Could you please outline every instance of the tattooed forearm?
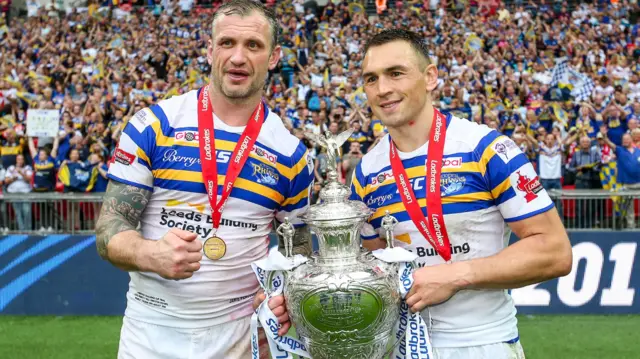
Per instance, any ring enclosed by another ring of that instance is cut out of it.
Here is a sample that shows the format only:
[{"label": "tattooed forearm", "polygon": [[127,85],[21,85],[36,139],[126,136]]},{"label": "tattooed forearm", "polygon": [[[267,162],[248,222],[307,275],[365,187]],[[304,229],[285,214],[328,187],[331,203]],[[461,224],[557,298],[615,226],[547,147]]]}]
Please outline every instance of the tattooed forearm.
[{"label": "tattooed forearm", "polygon": [[107,247],[109,242],[114,235],[124,231],[137,229],[141,216],[148,203],[151,193],[150,191],[113,181],[110,181],[103,199],[103,204],[99,218],[96,227],[96,243],[98,252],[102,258],[108,259]]}]

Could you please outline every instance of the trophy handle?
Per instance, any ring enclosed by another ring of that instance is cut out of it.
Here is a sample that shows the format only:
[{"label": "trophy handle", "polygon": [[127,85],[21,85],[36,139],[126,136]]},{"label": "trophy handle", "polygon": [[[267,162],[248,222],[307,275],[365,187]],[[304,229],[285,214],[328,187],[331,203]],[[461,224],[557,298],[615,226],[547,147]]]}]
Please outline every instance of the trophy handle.
[{"label": "trophy handle", "polygon": [[395,226],[398,222],[396,218],[390,215],[390,214],[389,210],[386,210],[382,221],[382,225],[381,225],[385,232],[385,234],[387,245],[388,248],[392,248],[394,247],[393,242],[393,230]]},{"label": "trophy handle", "polygon": [[285,257],[291,257],[293,254],[293,237],[295,233],[295,228],[290,222],[288,217],[285,217],[283,224],[279,225],[276,232],[283,237],[284,244],[285,254],[284,252]]}]

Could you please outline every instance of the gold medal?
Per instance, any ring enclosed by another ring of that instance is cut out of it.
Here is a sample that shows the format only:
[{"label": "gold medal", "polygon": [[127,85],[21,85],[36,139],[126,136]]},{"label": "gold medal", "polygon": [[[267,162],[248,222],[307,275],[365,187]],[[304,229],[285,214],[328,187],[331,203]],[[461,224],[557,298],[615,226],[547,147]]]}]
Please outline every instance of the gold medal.
[{"label": "gold medal", "polygon": [[219,260],[225,255],[226,251],[226,244],[220,237],[214,236],[205,240],[203,247],[203,251],[206,257],[212,260]]}]

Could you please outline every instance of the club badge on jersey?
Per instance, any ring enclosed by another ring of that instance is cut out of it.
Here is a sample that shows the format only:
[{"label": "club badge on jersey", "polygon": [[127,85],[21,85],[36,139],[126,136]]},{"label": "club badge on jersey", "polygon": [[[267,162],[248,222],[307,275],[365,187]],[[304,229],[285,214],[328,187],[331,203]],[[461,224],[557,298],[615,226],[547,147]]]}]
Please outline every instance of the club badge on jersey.
[{"label": "club badge on jersey", "polygon": [[434,120],[432,124],[427,152],[426,171],[426,181],[427,185],[426,205],[428,213],[428,221],[425,217],[409,182],[409,178],[400,158],[393,140],[390,138],[390,159],[391,167],[399,193],[408,214],[417,228],[424,237],[445,261],[451,261],[451,248],[443,217],[440,183],[446,133],[446,121],[444,115],[434,108]]},{"label": "club badge on jersey", "polygon": [[215,152],[214,119],[214,109],[210,102],[209,86],[205,85],[202,89],[198,98],[198,127],[200,158],[202,165],[202,174],[209,201],[212,214],[213,230],[213,235],[204,241],[203,248],[204,255],[211,260],[220,260],[227,252],[225,240],[215,235],[220,225],[222,212],[232,190],[233,185],[250,154],[260,132],[264,119],[263,102],[259,103],[251,116],[232,153],[225,178],[223,182],[222,193],[218,201],[218,176]]}]

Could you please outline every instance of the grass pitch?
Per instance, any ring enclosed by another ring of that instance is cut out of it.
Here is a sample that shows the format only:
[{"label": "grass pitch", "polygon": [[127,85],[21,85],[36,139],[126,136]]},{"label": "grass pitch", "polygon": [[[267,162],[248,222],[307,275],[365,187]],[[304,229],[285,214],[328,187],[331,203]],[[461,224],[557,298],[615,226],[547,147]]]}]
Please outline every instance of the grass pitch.
[{"label": "grass pitch", "polygon": [[[520,337],[528,359],[601,359],[640,359],[640,343],[637,332],[640,327],[640,316],[518,316]],[[122,318],[116,317],[34,317],[0,316],[0,358],[41,359],[115,359],[116,355]]]}]

